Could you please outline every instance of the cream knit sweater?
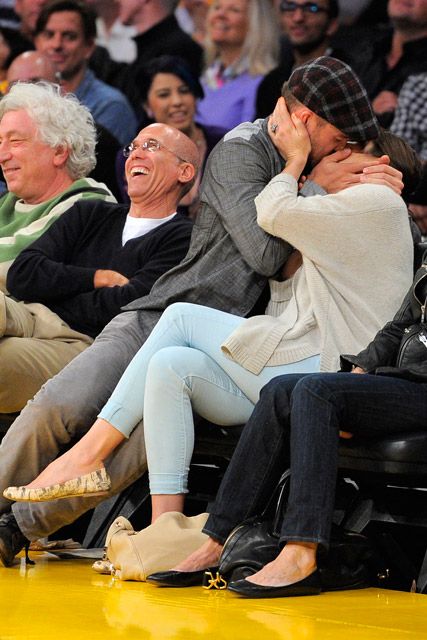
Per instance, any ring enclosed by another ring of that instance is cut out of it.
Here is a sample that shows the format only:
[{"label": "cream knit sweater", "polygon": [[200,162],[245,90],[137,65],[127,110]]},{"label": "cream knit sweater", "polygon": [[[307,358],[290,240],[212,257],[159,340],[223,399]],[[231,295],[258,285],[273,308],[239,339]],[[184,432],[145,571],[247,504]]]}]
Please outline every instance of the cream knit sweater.
[{"label": "cream knit sweater", "polygon": [[251,372],[258,374],[264,367],[292,363],[316,354],[321,356],[320,371],[336,371],[339,367],[339,354],[343,352],[357,353],[369,343],[379,329],[392,318],[413,279],[413,246],[406,205],[388,186],[360,184],[334,194],[304,198],[298,195],[297,181],[289,174],[280,174],[271,180],[255,200],[259,225],[266,231],[287,241],[303,254],[303,264],[291,279],[285,282],[271,281],[271,300],[266,315],[249,318],[221,345],[223,352]]}]

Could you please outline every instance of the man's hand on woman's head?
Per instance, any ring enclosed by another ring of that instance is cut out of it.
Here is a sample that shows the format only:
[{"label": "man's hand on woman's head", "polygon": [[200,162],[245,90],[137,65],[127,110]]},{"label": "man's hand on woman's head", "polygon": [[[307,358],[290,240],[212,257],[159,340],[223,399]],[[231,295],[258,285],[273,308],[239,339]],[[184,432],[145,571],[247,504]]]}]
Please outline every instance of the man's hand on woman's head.
[{"label": "man's hand on woman's head", "polygon": [[400,195],[403,188],[402,173],[389,165],[389,158],[385,155],[378,158],[374,157],[370,160],[358,154],[353,155],[349,147],[329,155],[322,159],[313,169],[308,178],[315,182],[329,193],[336,193],[341,190],[362,183],[379,184],[388,186]]},{"label": "man's hand on woman's head", "polygon": [[390,161],[388,155],[384,155],[377,159],[378,164],[367,166],[363,169],[363,173],[359,180],[364,183],[385,185],[391,187],[400,196],[404,186],[402,178],[403,178],[402,172],[390,166]]},{"label": "man's hand on woman's head", "polygon": [[268,128],[269,135],[274,145],[286,162],[286,171],[298,179],[301,172],[306,164],[311,148],[311,142],[305,124],[294,114],[290,114],[286,104],[285,100],[282,96],[277,102],[275,109],[269,119]]}]

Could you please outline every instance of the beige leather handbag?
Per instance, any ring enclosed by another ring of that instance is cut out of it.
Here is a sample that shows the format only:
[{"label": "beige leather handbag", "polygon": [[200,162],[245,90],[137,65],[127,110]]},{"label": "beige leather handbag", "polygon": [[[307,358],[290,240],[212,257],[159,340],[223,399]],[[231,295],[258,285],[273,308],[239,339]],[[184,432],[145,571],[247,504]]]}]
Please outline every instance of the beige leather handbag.
[{"label": "beige leather handbag", "polygon": [[155,523],[136,533],[130,522],[122,516],[117,517],[108,530],[106,542],[107,547],[106,558],[112,565],[111,572],[121,580],[145,581],[147,576],[159,571],[169,570],[202,545],[209,537],[201,531],[208,517],[208,513],[203,513],[196,516],[189,517],[177,512],[169,512],[160,516]]}]

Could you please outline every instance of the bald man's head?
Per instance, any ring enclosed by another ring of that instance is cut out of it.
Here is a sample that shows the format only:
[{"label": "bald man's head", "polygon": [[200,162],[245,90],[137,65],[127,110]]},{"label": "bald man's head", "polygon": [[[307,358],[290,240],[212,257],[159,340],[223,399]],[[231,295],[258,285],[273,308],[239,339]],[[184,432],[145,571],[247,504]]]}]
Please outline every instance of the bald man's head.
[{"label": "bald man's head", "polygon": [[34,82],[42,80],[54,83],[58,81],[55,69],[51,61],[42,53],[35,51],[26,51],[15,58],[8,69],[7,78],[10,85],[17,81]]},{"label": "bald man's head", "polygon": [[200,168],[200,153],[195,143],[185,134],[174,127],[160,123],[153,123],[144,128],[141,133],[147,136],[151,136],[162,144],[170,151],[175,154],[179,161],[191,164],[194,169],[194,175],[191,181],[184,183],[180,197],[190,191],[195,181]]}]

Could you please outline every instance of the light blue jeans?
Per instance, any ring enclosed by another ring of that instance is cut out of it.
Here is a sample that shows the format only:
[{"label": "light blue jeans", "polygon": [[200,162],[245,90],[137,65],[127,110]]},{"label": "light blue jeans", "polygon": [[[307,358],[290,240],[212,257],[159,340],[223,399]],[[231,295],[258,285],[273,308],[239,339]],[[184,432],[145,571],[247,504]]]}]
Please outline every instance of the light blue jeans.
[{"label": "light blue jeans", "polygon": [[99,415],[128,437],[138,422],[144,417],[144,430],[150,481],[151,494],[171,494],[186,493],[188,472],[194,445],[193,411],[216,424],[230,426],[242,424],[248,420],[258,399],[261,388],[274,377],[288,373],[319,372],[319,355],[291,364],[264,368],[259,375],[255,375],[222,354],[220,344],[246,319],[206,307],[187,303],[175,303],[167,309],[145,343],[130,363],[109,400]]}]

